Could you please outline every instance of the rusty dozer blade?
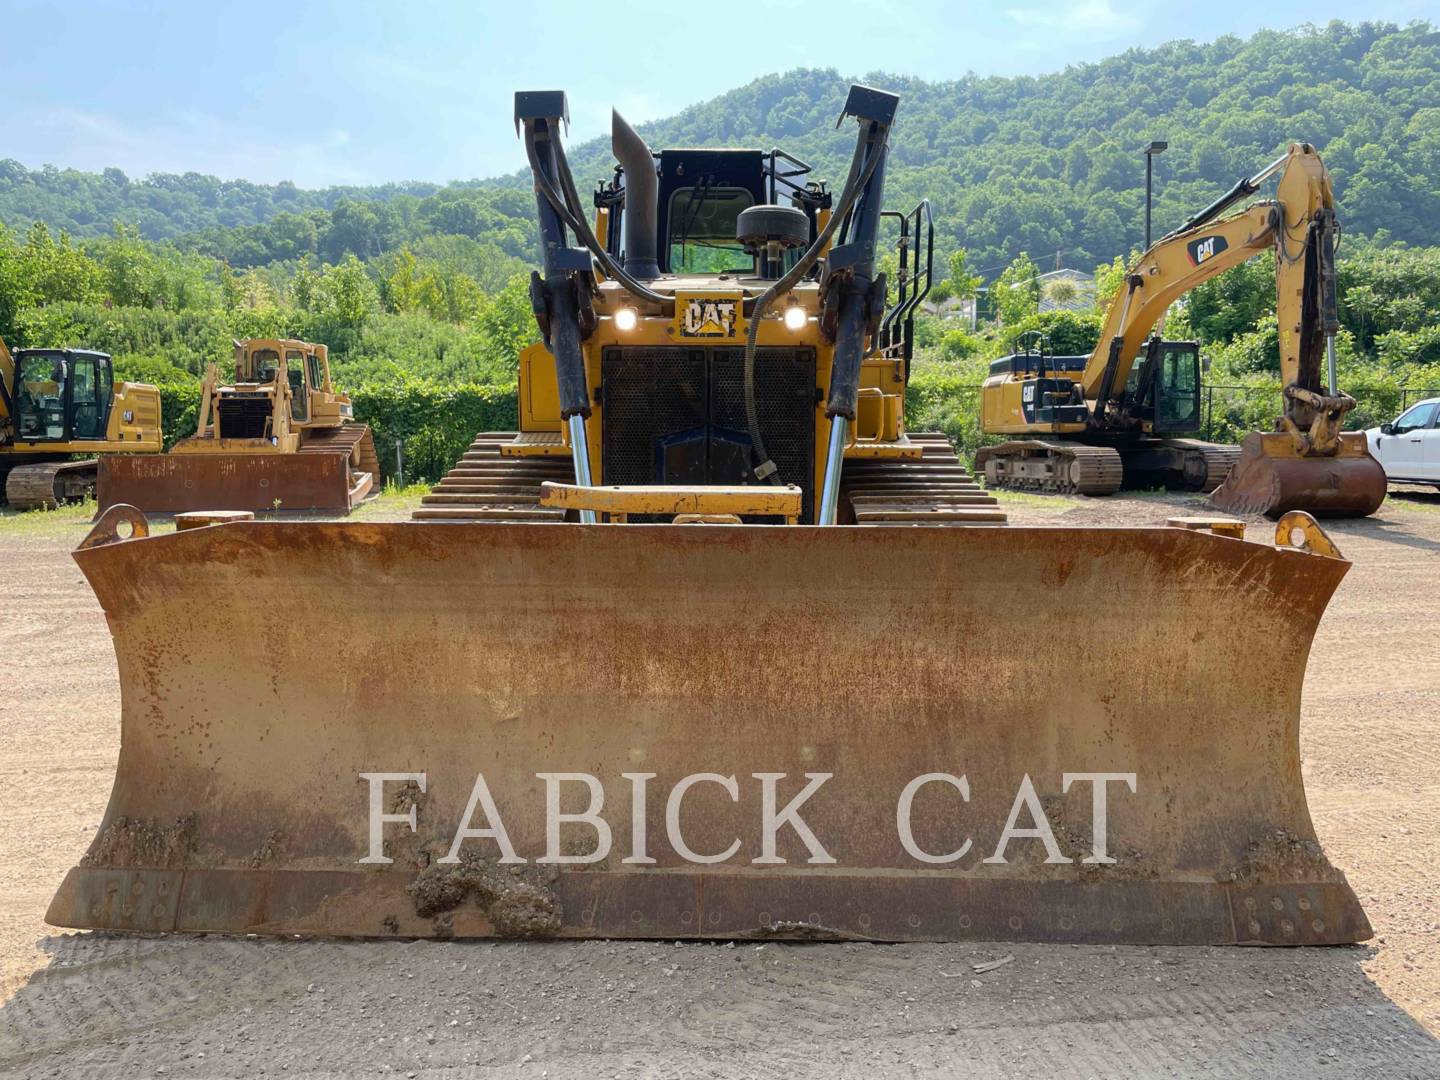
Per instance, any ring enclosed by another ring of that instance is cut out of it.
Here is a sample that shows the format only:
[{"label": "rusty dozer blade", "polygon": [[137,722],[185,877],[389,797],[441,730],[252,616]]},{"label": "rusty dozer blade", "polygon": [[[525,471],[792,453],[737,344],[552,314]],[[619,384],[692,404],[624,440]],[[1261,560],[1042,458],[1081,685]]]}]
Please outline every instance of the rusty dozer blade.
[{"label": "rusty dozer blade", "polygon": [[180,453],[145,455],[113,455],[100,459],[97,501],[102,512],[116,505],[132,505],[148,513],[170,514],[214,509],[347,513],[372,490],[372,474],[350,470],[350,453],[343,448],[334,452],[270,453]]},{"label": "rusty dozer blade", "polygon": [[[102,828],[48,909],[51,925],[118,930],[330,935],[632,937],[1303,944],[1355,942],[1372,933],[1353,892],[1317,845],[1302,786],[1298,742],[1301,689],[1312,633],[1349,564],[1298,528],[1282,529],[1282,548],[1178,528],[873,529],[730,526],[251,522],[116,540],[117,507],[75,557],[109,618],[122,688],[121,754]],[[310,615],[344,612],[326,633]]]},{"label": "rusty dozer blade", "polygon": [[1382,465],[1369,453],[1363,433],[1341,434],[1339,452],[1333,456],[1300,456],[1289,434],[1252,432],[1242,441],[1240,456],[1222,484],[1212,494],[1208,504],[1227,513],[1245,516],[1264,515],[1275,518],[1294,509],[1323,517],[1363,517],[1374,513],[1385,500],[1388,484]]}]

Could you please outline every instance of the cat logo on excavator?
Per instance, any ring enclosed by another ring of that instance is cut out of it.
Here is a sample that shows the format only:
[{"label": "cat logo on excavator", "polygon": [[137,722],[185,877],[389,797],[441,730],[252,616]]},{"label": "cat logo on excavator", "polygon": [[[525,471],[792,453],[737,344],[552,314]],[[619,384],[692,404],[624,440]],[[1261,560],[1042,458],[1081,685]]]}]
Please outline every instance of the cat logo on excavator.
[{"label": "cat logo on excavator", "polygon": [[1212,235],[1193,240],[1186,246],[1192,266],[1198,266],[1222,252],[1226,250],[1229,246],[1224,236]]}]

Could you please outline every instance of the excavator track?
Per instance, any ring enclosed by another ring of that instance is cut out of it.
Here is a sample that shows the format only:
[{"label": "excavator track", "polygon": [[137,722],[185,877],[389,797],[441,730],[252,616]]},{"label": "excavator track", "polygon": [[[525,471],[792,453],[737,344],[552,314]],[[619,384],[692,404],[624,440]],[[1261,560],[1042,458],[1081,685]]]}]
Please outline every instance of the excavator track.
[{"label": "excavator track", "polygon": [[1238,446],[1215,444],[1189,439],[1165,439],[1162,445],[1179,449],[1185,453],[1184,486],[1186,490],[1210,493],[1220,485],[1239,458],[1240,450]]},{"label": "excavator track", "polygon": [[976,465],[983,473],[987,488],[1062,494],[1109,495],[1121,489],[1124,474],[1121,456],[1115,449],[1075,443],[1041,440],[1017,440],[990,447],[983,447],[977,452]]},{"label": "excavator track", "polygon": [[412,513],[412,521],[507,522],[564,521],[564,509],[540,506],[541,484],[546,481],[571,482],[574,478],[569,457],[502,457],[501,446],[518,438],[516,432],[483,432],[476,436],[469,449]]},{"label": "excavator track", "polygon": [[5,500],[12,508],[18,510],[54,509],[63,503],[79,502],[96,494],[98,466],[95,459],[75,461],[64,461],[17,465],[10,469],[4,479]]},{"label": "excavator track", "polygon": [[909,441],[923,446],[923,456],[917,460],[862,459],[845,462],[842,474],[841,502],[850,509],[848,520],[861,526],[900,525],[957,526],[1005,524],[1007,518],[995,497],[984,491],[959,459],[946,434],[934,432],[908,434]]}]

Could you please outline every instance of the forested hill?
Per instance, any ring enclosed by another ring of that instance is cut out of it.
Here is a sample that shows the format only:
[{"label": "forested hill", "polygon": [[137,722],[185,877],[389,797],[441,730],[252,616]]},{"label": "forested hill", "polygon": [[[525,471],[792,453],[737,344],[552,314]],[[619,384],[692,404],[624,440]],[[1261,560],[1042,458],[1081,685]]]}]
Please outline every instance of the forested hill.
[{"label": "forested hill", "polygon": [[[1087,268],[1136,246],[1141,238],[1144,141],[1168,138],[1171,148],[1157,159],[1157,227],[1162,232],[1277,155],[1291,139],[1316,143],[1334,176],[1346,230],[1416,244],[1440,244],[1440,35],[1431,25],[1333,24],[1203,43],[1175,42],[1036,78],[967,78],[935,83],[879,72],[862,78],[903,95],[893,141],[889,202],[896,206],[928,196],[935,206],[942,249],[965,245],[976,268],[998,267],[1023,250],[1045,266],[1060,251],[1065,264]],[[485,183],[300,191],[289,185],[268,187],[186,174],[131,182],[116,171],[88,174],[0,162],[0,221],[21,230],[37,218],[81,236],[110,232],[112,219],[136,223],[147,238],[170,238],[241,267],[312,254],[331,262],[351,251],[363,258],[459,235],[509,259],[529,254],[532,206],[520,174]],[[765,78],[640,129],[652,145],[778,145],[816,164],[818,174],[839,182],[854,138],[851,129],[833,127],[850,79],[834,71],[801,70]],[[612,165],[605,139],[571,149],[581,186],[609,174]]]}]

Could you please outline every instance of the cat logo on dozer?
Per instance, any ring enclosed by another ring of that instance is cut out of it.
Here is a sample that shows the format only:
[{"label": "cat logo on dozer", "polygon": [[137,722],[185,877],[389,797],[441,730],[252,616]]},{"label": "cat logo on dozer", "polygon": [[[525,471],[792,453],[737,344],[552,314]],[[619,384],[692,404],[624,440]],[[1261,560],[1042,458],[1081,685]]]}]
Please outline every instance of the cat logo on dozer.
[{"label": "cat logo on dozer", "polygon": [[684,304],[680,325],[681,336],[688,338],[729,338],[735,336],[738,300],[712,297],[691,297]]}]

